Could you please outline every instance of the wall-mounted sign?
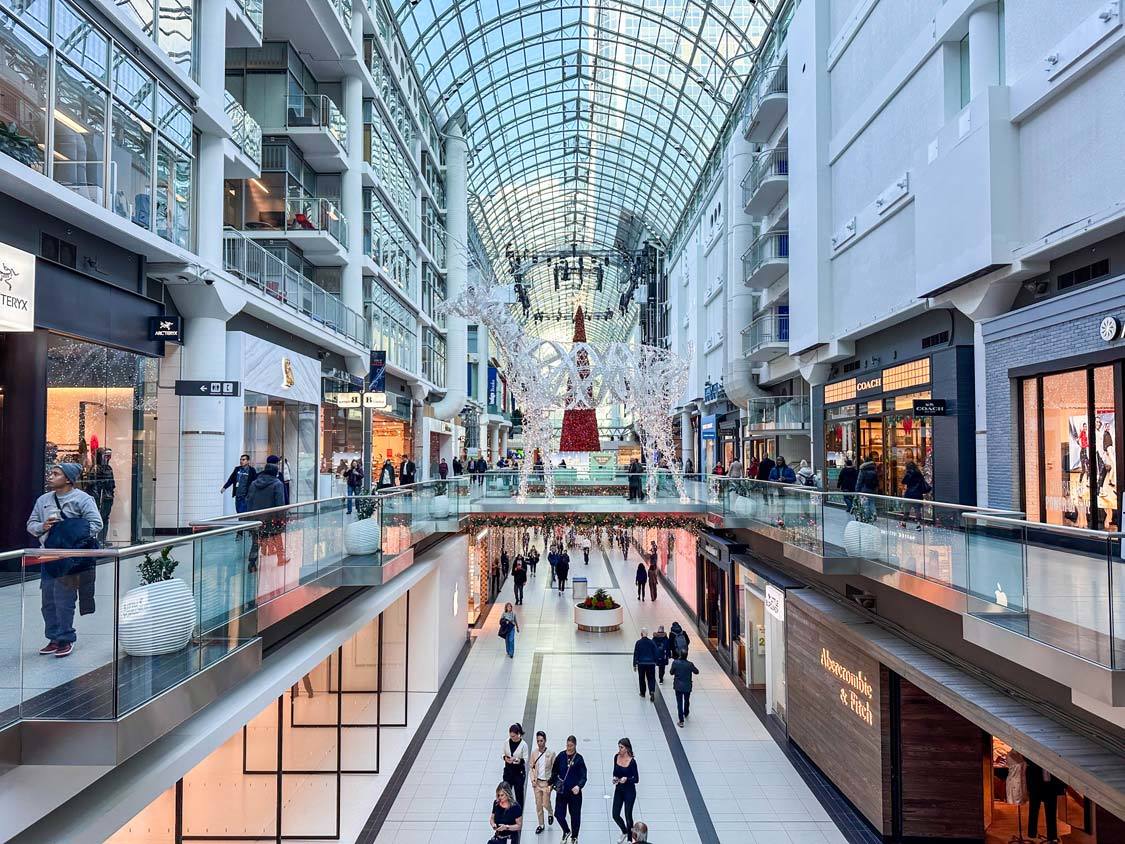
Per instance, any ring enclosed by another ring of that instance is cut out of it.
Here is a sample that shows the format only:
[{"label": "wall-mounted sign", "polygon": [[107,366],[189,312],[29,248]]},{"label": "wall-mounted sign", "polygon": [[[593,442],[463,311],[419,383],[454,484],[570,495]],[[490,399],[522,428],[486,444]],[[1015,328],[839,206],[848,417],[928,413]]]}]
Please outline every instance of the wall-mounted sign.
[{"label": "wall-mounted sign", "polygon": [[386,352],[381,350],[372,350],[370,353],[370,362],[368,378],[369,387],[369,391],[373,393],[381,393],[385,392],[385,386],[386,376],[385,372],[386,360]]},{"label": "wall-mounted sign", "polygon": [[708,415],[701,417],[701,438],[705,440],[712,440],[716,439],[717,433],[717,415]]},{"label": "wall-mounted sign", "polygon": [[240,396],[240,383],[236,381],[212,381],[176,380],[175,385],[175,396],[232,397]]},{"label": "wall-mounted sign", "polygon": [[855,715],[870,726],[874,726],[874,712],[872,707],[874,688],[869,677],[861,670],[854,670],[835,659],[828,647],[822,647],[820,654],[820,666],[834,676],[842,684],[838,692],[838,697],[842,705],[848,708]]},{"label": "wall-mounted sign", "polygon": [[149,341],[161,341],[182,344],[183,340],[181,316],[170,316],[149,317]]},{"label": "wall-mounted sign", "polygon": [[291,389],[295,385],[296,380],[292,364],[289,357],[283,356],[281,360],[282,377],[281,388],[285,390]]},{"label": "wall-mounted sign", "polygon": [[704,385],[704,401],[707,403],[718,402],[726,399],[726,394],[723,384],[719,383],[713,383],[709,382]]},{"label": "wall-mounted sign", "polygon": [[915,399],[913,402],[913,416],[918,417],[943,416],[947,415],[947,407],[945,399]]},{"label": "wall-mounted sign", "polygon": [[784,592],[770,584],[766,584],[764,605],[767,612],[772,616],[779,621],[784,621]]},{"label": "wall-mounted sign", "polygon": [[1099,333],[1103,341],[1110,342],[1121,337],[1122,333],[1122,327],[1120,322],[1115,316],[1106,316],[1101,322],[1099,328]]},{"label": "wall-mounted sign", "polygon": [[755,629],[756,651],[758,656],[766,656],[766,644],[765,627],[761,624],[756,624]]},{"label": "wall-mounted sign", "polygon": [[487,403],[490,408],[497,408],[498,395],[499,389],[499,375],[496,367],[489,366],[487,370]]},{"label": "wall-mounted sign", "polygon": [[358,392],[338,392],[326,394],[326,401],[333,403],[339,408],[357,408],[361,406],[362,398],[362,394]]},{"label": "wall-mounted sign", "polygon": [[0,332],[30,332],[34,330],[36,266],[35,255],[0,242]]},{"label": "wall-mounted sign", "polygon": [[389,407],[389,401],[385,392],[374,393],[374,392],[363,393],[363,405],[365,408],[378,409],[385,409]]},{"label": "wall-mounted sign", "polygon": [[856,387],[858,393],[871,392],[881,390],[882,384],[881,374],[864,379],[858,380]]}]

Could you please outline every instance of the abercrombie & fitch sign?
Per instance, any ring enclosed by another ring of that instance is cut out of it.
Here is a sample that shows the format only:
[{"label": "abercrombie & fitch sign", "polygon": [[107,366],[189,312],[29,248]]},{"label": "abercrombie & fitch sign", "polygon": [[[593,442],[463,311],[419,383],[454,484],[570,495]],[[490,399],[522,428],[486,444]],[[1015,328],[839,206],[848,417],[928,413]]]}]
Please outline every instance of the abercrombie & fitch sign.
[{"label": "abercrombie & fitch sign", "polygon": [[34,316],[36,265],[34,255],[6,244],[0,243],[0,332],[30,332],[34,330]]}]

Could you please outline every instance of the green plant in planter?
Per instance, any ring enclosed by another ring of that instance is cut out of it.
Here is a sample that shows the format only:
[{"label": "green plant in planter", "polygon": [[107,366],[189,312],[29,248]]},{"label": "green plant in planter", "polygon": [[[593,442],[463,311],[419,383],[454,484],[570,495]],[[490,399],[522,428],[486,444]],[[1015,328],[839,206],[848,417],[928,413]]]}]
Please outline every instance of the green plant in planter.
[{"label": "green plant in planter", "polygon": [[858,495],[851,501],[850,514],[855,521],[867,524],[874,524],[877,520],[877,515],[874,507],[868,508],[866,504],[866,496]]},{"label": "green plant in planter", "polygon": [[160,550],[160,554],[155,557],[150,553],[146,553],[142,562],[137,565],[143,586],[173,579],[173,574],[179,562],[171,556],[173,546],[166,546]]},{"label": "green plant in planter", "polygon": [[617,605],[612,598],[604,588],[600,588],[595,590],[594,594],[586,599],[582,606],[587,609],[615,609]]},{"label": "green plant in planter", "polygon": [[34,138],[21,134],[16,123],[0,123],[0,151],[25,165],[35,167],[41,163],[41,158]]},{"label": "green plant in planter", "polygon": [[375,493],[372,489],[367,489],[360,494],[364,497],[357,497],[354,503],[357,519],[366,519],[371,518],[374,513],[376,505]]}]

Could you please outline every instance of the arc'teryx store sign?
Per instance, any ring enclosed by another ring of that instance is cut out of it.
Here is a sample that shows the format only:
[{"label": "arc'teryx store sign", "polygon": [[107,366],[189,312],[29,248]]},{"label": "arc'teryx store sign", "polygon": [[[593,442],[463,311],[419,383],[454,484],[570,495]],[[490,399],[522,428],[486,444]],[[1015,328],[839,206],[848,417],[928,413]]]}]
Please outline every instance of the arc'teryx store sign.
[{"label": "arc'teryx store sign", "polygon": [[6,244],[0,243],[0,332],[32,332],[34,328],[35,279],[36,260],[34,255]]}]

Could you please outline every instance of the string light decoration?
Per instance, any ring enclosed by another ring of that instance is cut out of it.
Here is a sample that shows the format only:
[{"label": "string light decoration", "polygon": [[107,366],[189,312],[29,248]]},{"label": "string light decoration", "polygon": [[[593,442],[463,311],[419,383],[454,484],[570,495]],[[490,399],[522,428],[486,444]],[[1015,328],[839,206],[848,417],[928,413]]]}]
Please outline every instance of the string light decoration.
[{"label": "string light decoration", "polygon": [[643,528],[671,530],[684,529],[697,534],[704,533],[708,529],[705,521],[698,517],[669,514],[620,514],[599,512],[601,513],[588,513],[500,514],[478,515],[469,516],[467,530],[472,532],[487,528],[533,528],[550,531],[556,528],[607,528],[612,527],[629,529]]},{"label": "string light decoration", "polygon": [[[543,455],[544,500],[551,502],[555,497],[554,468],[559,449],[549,420],[552,412],[580,409],[589,411],[601,405],[621,402],[631,414],[647,461],[647,491],[655,495],[659,464],[663,458],[673,478],[681,503],[689,503],[680,468],[673,464],[672,409],[686,387],[689,370],[690,346],[686,358],[659,347],[612,342],[602,348],[586,342],[560,343],[530,336],[509,310],[509,297],[488,266],[477,262],[473,253],[469,253],[477,271],[470,274],[460,294],[440,305],[439,312],[455,314],[490,330],[499,350],[497,356],[522,415],[525,453]],[[526,502],[533,461],[521,461],[517,502]]]}]

